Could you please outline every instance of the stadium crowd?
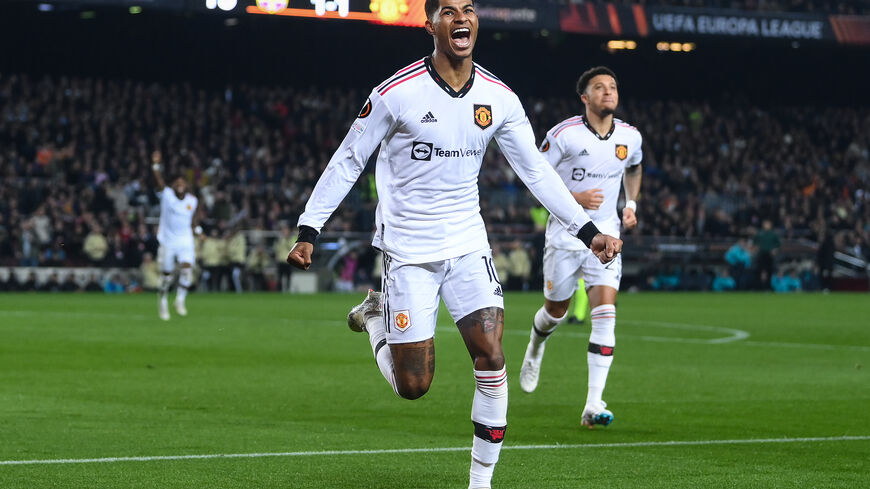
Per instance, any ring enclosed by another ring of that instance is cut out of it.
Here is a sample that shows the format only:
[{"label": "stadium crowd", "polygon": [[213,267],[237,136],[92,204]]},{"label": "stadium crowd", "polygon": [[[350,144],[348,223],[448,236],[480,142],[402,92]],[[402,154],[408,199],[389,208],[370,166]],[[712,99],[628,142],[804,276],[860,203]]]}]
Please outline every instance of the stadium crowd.
[{"label": "stadium crowd", "polygon": [[[201,281],[208,288],[286,288],[288,269],[275,270],[292,243],[292,228],[310,191],[367,94],[361,90],[236,85],[216,92],[181,84],[166,85],[87,78],[30,78],[25,75],[0,75],[0,266],[87,266],[127,268],[152,267],[157,250],[156,225],[159,206],[149,160],[152,149],[163,150],[167,175],[182,174],[192,182],[201,201],[197,218],[206,231],[198,238]],[[639,128],[645,137],[642,199],[638,235],[698,238],[753,238],[767,219],[780,237],[830,241],[835,249],[870,260],[870,109],[848,107],[759,107],[746,103],[712,104],[687,101],[628,101],[623,107],[624,118]],[[482,213],[494,236],[506,236],[503,255],[514,255],[518,287],[528,287],[530,273],[517,253],[524,250],[534,269],[537,243],[517,246],[514,236],[535,233],[535,204],[494,145],[487,151],[481,176]],[[371,231],[376,198],[371,165],[324,230],[333,233]],[[579,106],[572,96],[555,99],[527,98],[523,101],[540,140],[552,125],[577,112]],[[355,271],[336,271],[355,284]],[[365,265],[378,261],[362,257]]]}]

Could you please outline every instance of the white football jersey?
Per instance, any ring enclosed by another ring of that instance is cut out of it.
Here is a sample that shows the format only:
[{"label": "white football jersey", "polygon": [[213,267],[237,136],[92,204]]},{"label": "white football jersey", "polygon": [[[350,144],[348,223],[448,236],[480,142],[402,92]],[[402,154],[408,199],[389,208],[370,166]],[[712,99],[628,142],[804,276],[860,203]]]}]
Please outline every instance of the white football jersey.
[{"label": "white football jersey", "polygon": [[475,63],[468,81],[458,93],[442,80],[427,57],[404,68],[375,88],[318,182],[298,223],[319,230],[343,199],[359,176],[372,152],[381,144],[375,172],[379,201],[376,213],[377,230],[372,245],[406,263],[428,263],[458,257],[489,246],[479,204],[478,177],[484,154],[491,140],[495,138],[513,169],[541,203],[575,235],[590,219],[570,194],[535,146],[533,131],[518,97],[496,77]]},{"label": "white football jersey", "polygon": [[158,232],[158,242],[164,246],[169,245],[193,244],[192,220],[199,200],[191,193],[187,193],[183,199],[178,199],[173,189],[167,185],[161,193],[161,207]]},{"label": "white football jersey", "polygon": [[[591,189],[600,189],[604,200],[598,210],[586,210],[602,233],[616,237],[620,237],[620,220],[617,213],[617,205],[625,169],[642,163],[642,136],[636,128],[615,118],[609,133],[599,136],[582,116],[575,116],[556,125],[548,132],[540,149],[571,192],[581,192]],[[547,225],[546,246],[562,249],[577,250],[587,249],[584,244],[570,235],[559,221],[551,217]]]}]

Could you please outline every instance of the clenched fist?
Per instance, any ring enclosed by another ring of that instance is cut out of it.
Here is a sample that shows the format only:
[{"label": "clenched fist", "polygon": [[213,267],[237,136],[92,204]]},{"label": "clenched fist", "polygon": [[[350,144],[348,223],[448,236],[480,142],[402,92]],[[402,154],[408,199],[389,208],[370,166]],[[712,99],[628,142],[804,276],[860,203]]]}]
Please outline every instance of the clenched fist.
[{"label": "clenched fist", "polygon": [[623,210],[622,224],[625,230],[630,230],[637,226],[638,221],[634,210],[626,206]]},{"label": "clenched fist", "polygon": [[590,244],[590,250],[594,253],[601,263],[607,263],[613,260],[617,254],[621,253],[623,244],[622,240],[605,234],[599,233],[592,240]]},{"label": "clenched fist", "polygon": [[313,244],[306,242],[297,242],[289,253],[286,260],[288,264],[303,270],[307,270],[310,266],[312,262],[311,257],[314,249]]}]

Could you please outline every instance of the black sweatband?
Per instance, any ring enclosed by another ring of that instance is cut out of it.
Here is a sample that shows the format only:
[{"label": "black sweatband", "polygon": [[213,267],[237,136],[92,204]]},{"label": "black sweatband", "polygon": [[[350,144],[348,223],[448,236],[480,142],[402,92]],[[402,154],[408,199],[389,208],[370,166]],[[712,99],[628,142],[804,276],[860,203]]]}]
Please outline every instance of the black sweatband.
[{"label": "black sweatband", "polygon": [[301,225],[299,227],[299,231],[297,239],[298,242],[305,242],[315,244],[317,237],[319,233],[313,228],[309,226]]},{"label": "black sweatband", "polygon": [[533,325],[533,329],[534,331],[539,337],[546,338],[552,334],[555,330],[555,328],[549,331],[545,332],[541,331],[536,325]]},{"label": "black sweatband", "polygon": [[613,356],[614,346],[605,346],[593,343],[589,343],[588,348],[588,352],[591,353],[600,355],[605,356]]},{"label": "black sweatband", "polygon": [[596,226],[591,220],[583,226],[578,232],[577,237],[588,247],[586,248],[591,248],[591,243],[595,236],[600,233],[599,229]]},{"label": "black sweatband", "polygon": [[485,425],[472,421],[475,429],[474,436],[491,443],[500,443],[503,441],[507,426],[495,427]]}]

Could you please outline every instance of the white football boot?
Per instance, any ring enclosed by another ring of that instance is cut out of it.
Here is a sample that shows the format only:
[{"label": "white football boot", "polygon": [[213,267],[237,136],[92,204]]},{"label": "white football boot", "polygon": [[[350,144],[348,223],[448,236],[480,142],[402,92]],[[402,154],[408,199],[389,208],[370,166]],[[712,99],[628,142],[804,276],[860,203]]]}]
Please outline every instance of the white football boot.
[{"label": "white football boot", "polygon": [[159,300],[158,311],[158,315],[161,320],[168,321],[170,317],[168,302],[168,298],[164,297]]},{"label": "white football boot", "polygon": [[612,412],[606,409],[606,403],[603,401],[598,405],[588,404],[585,406],[581,416],[581,424],[591,429],[596,425],[608,426],[614,420],[614,416]]},{"label": "white football boot", "polygon": [[186,308],[185,303],[184,301],[175,300],[174,302],[174,306],[177,313],[182,317],[187,316],[187,312]]},{"label": "white football boot", "polygon": [[[539,379],[540,371],[546,343],[542,343],[538,346],[537,351],[533,351],[533,345],[531,339],[526,350],[521,369],[519,382],[523,391],[530,393],[536,389]],[[532,335],[535,334],[533,330]]]},{"label": "white football boot", "polygon": [[369,289],[366,299],[358,305],[352,308],[348,314],[347,319],[349,328],[355,332],[361,332],[366,331],[366,320],[373,316],[382,314],[382,302],[381,304],[382,293]]}]

